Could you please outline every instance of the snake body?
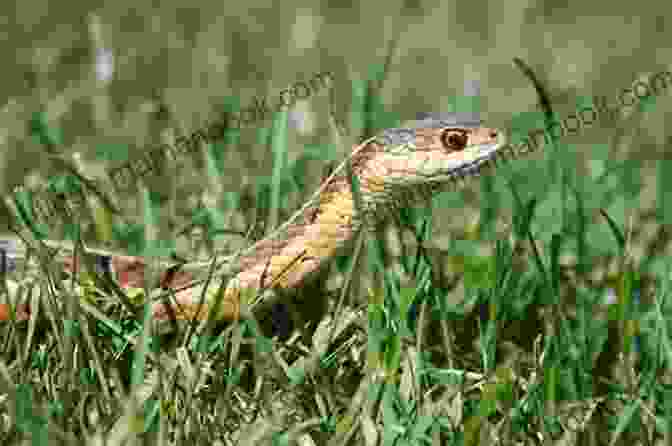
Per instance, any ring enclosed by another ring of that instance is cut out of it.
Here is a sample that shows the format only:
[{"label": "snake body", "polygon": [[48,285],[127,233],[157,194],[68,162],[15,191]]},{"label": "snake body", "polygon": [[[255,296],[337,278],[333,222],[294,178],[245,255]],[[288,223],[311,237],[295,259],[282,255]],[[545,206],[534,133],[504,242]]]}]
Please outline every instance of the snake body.
[{"label": "snake body", "polygon": [[[471,114],[428,114],[422,119],[410,122],[405,127],[388,129],[354,147],[350,155],[319,188],[308,202],[274,233],[246,249],[236,260],[236,275],[227,283],[215,319],[235,320],[241,317],[241,300],[244,291],[270,288],[284,290],[296,289],[331,260],[346,251],[358,230],[372,226],[396,212],[399,207],[411,205],[441,190],[488,171],[512,147],[505,143],[503,134],[496,129],[484,127]],[[175,316],[179,319],[202,319],[208,316],[212,302],[200,303],[200,294],[191,287],[175,293],[175,302],[158,301],[152,305],[153,317],[161,321]],[[142,286],[145,266],[142,258],[115,255],[102,255],[112,259],[120,286]],[[359,184],[361,204],[356,206],[345,164],[349,161]],[[177,288],[184,283],[184,278],[177,275],[162,285]],[[24,304],[17,315],[19,320],[27,319],[31,311]],[[7,305],[0,305],[0,321],[10,319]]]},{"label": "snake body", "polygon": [[[241,294],[243,290],[273,288],[286,290],[298,287],[309,277],[336,256],[342,254],[360,228],[382,220],[399,206],[410,205],[464,179],[481,174],[496,162],[506,146],[502,133],[492,128],[482,127],[479,121],[455,114],[442,114],[411,122],[403,128],[388,129],[356,146],[349,157],[353,173],[358,179],[362,201],[360,210],[356,209],[351,186],[342,164],[332,176],[325,181],[315,197],[275,235],[257,242],[238,259],[239,273],[230,280],[225,289],[216,319],[235,320],[241,316]],[[180,319],[205,318],[209,311],[208,303],[200,305],[193,293],[178,293],[175,305],[170,309],[160,301],[153,306],[154,318],[165,319],[174,314]]]}]

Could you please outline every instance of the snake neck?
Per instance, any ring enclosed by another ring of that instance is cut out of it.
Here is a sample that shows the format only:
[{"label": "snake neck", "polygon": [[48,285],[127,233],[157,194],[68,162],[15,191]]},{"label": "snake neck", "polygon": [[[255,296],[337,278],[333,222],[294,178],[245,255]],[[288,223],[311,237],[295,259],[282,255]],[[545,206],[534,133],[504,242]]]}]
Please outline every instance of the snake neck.
[{"label": "snake neck", "polygon": [[352,171],[359,181],[359,187],[362,199],[362,211],[356,209],[349,178],[345,173],[338,175],[331,179],[317,199],[315,203],[304,211],[296,223],[289,225],[279,238],[264,240],[257,245],[254,251],[240,260],[241,271],[235,278],[233,286],[239,288],[252,288],[257,289],[271,287],[286,289],[298,287],[305,280],[320,269],[331,259],[347,249],[354,236],[364,223],[375,218],[380,188],[380,183],[376,173],[370,169],[370,160],[384,150],[383,146],[375,142],[371,142],[352,159]]}]

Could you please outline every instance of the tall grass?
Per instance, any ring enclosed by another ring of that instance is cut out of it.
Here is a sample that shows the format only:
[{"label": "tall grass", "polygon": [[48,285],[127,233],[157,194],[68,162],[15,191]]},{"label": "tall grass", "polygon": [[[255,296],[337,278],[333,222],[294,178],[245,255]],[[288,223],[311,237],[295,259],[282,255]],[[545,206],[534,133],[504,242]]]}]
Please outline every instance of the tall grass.
[{"label": "tall grass", "polygon": [[[30,301],[33,312],[28,323],[9,322],[0,327],[0,407],[2,444],[177,444],[213,442],[220,444],[291,444],[292,440],[320,444],[438,444],[461,445],[532,443],[607,444],[667,441],[672,413],[669,370],[672,353],[668,331],[671,307],[668,297],[669,262],[664,257],[638,266],[630,255],[629,227],[614,217],[633,171],[608,159],[590,178],[576,178],[571,146],[555,140],[541,161],[519,160],[480,180],[482,205],[476,230],[468,228],[446,246],[431,246],[433,207],[459,207],[462,192],[446,192],[425,205],[399,210],[397,229],[403,242],[398,271],[386,266],[386,240],[374,231],[358,235],[353,256],[337,261],[345,286],[332,300],[337,302],[316,327],[294,326],[294,334],[281,339],[252,319],[219,327],[215,323],[193,324],[166,335],[156,331],[149,318],[148,303],[157,293],[148,279],[142,291],[130,296],[93,272],[88,282],[64,281],[39,228],[33,225],[26,197],[5,203],[23,223],[14,228],[38,263],[4,288],[13,302]],[[258,186],[257,205],[267,207],[267,233],[278,226],[285,196],[306,176],[306,157],[332,157],[333,148],[318,148],[292,164],[288,164],[288,128],[286,112],[276,114],[268,140],[274,161],[270,180]],[[350,128],[347,134],[332,120],[337,143],[348,145],[398,122],[383,110],[378,92],[386,71],[377,67],[367,79],[353,82]],[[166,252],[159,242],[156,204],[146,183],[138,191],[146,219],[138,242],[147,261]],[[203,148],[209,194],[221,195],[221,160],[215,151],[232,149],[234,144],[214,143]],[[240,199],[234,196],[202,208],[201,221],[212,238],[224,225],[222,215]],[[605,254],[616,260],[615,272],[599,284],[586,278]],[[85,251],[76,219],[65,217],[89,272],[96,271]],[[374,277],[368,293],[362,296],[350,284],[361,271]],[[503,237],[491,224],[509,207],[513,218]],[[604,305],[604,294],[610,290],[617,298],[617,305]],[[222,289],[224,284],[211,280],[203,291]],[[350,175],[354,196],[359,203],[357,178]],[[303,332],[311,333],[309,346],[302,341]]]}]

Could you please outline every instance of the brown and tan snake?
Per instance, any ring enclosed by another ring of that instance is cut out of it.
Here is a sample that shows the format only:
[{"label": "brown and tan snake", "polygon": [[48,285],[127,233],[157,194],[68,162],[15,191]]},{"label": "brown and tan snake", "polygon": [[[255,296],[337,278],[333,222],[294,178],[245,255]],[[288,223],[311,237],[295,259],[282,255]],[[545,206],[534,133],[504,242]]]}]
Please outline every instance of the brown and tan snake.
[{"label": "brown and tan snake", "polygon": [[[311,200],[277,232],[253,245],[237,261],[240,272],[227,284],[216,319],[235,320],[241,316],[241,291],[248,289],[293,289],[300,286],[308,277],[346,249],[360,227],[380,221],[400,206],[407,205],[467,178],[479,175],[495,163],[507,147],[503,134],[496,129],[484,127],[470,115],[442,114],[411,122],[407,127],[389,129],[355,146],[349,158],[353,174],[358,178],[362,201],[361,216],[356,209],[350,184],[343,163],[322,185]],[[172,308],[179,319],[205,318],[209,310],[208,304],[199,305],[199,296],[178,293],[177,304]],[[153,313],[156,319],[168,319],[171,312],[162,302],[153,305]]]},{"label": "brown and tan snake", "polygon": [[[503,133],[495,129],[481,126],[481,122],[469,114],[434,114],[410,123],[403,127],[389,129],[355,146],[347,160],[340,164],[302,208],[275,232],[246,249],[236,260],[236,274],[226,286],[218,312],[213,317],[222,320],[235,320],[241,318],[241,295],[244,290],[257,290],[269,288],[285,290],[297,288],[311,275],[349,247],[349,243],[360,228],[379,222],[399,207],[407,205],[489,170],[508,151],[511,155],[513,149],[506,142]],[[154,319],[165,320],[175,315],[179,319],[206,318],[213,302],[199,303],[200,294],[186,290],[175,293],[176,302],[169,309],[162,300],[151,305]],[[113,256],[112,260],[118,273],[128,264],[142,277],[145,263],[139,258]],[[358,178],[362,201],[361,216],[356,207],[345,167],[347,161],[351,161],[353,175]],[[20,307],[19,319],[26,319],[30,310]],[[119,282],[139,286],[132,277],[121,280],[118,275]],[[0,321],[7,309],[0,308]],[[169,283],[174,289],[179,283]]]}]

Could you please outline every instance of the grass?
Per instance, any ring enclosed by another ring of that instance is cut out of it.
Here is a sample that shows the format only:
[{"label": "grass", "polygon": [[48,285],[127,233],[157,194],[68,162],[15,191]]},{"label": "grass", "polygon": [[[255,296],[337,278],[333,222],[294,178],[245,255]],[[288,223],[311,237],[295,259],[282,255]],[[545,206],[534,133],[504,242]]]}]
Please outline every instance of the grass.
[{"label": "grass", "polygon": [[[155,333],[148,317],[149,285],[132,297],[106,286],[103,278],[95,277],[81,285],[62,280],[36,228],[25,225],[14,228],[38,259],[39,267],[24,271],[14,286],[3,276],[4,293],[15,293],[14,301],[31,301],[38,310],[27,323],[6,323],[0,327],[0,443],[5,444],[240,444],[326,444],[404,445],[555,444],[654,444],[668,440],[672,408],[669,367],[672,354],[668,332],[671,310],[668,293],[669,262],[662,256],[637,263],[631,254],[633,228],[614,216],[617,210],[637,201],[637,187],[627,189],[633,171],[608,159],[591,178],[575,177],[571,146],[554,141],[541,162],[516,161],[480,181],[482,209],[476,225],[455,236],[448,246],[431,246],[433,208],[460,206],[460,192],[447,192],[416,208],[400,208],[395,228],[402,243],[397,269],[391,267],[385,239],[373,232],[357,237],[353,256],[335,260],[345,284],[339,295],[308,295],[308,300],[327,299],[333,304],[314,324],[296,325],[289,336],[269,338],[261,323],[251,319],[223,326],[211,323],[182,326],[168,336]],[[306,158],[287,164],[287,115],[279,113],[268,136],[274,162],[270,181],[258,185],[257,201],[268,234],[283,221],[286,195],[302,188]],[[374,70],[368,80],[353,86],[352,134],[337,133],[341,145],[396,123],[381,109],[377,92],[386,70]],[[140,243],[149,259],[167,250],[160,242],[154,198],[144,183],[138,191],[146,218]],[[218,143],[202,147],[211,194],[221,194],[220,161],[212,153],[230,149]],[[212,238],[223,225],[217,213],[240,201],[237,196],[213,211],[205,205],[198,216]],[[606,256],[617,266],[599,283],[589,279]],[[372,277],[368,292],[361,295],[353,284],[358,275]],[[82,238],[75,218],[63,216],[76,242]],[[503,231],[495,225],[510,207],[512,219]],[[616,295],[616,304],[604,305],[605,291]],[[333,147],[307,155],[332,157]]]}]

